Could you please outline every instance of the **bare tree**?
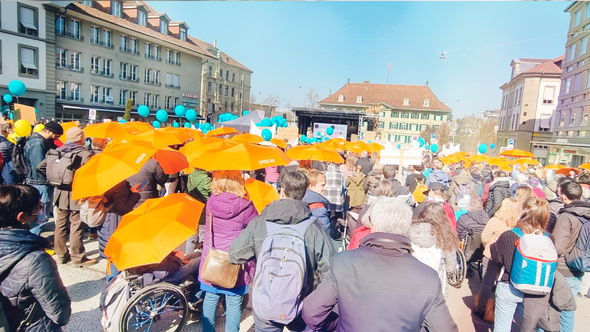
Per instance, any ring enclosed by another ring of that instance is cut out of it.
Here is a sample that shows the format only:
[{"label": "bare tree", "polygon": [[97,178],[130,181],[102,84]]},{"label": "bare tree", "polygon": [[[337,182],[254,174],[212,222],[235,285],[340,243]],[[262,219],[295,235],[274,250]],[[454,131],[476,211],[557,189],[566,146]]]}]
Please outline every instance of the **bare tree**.
[{"label": "bare tree", "polygon": [[448,122],[444,121],[440,125],[436,134],[436,137],[438,141],[438,145],[441,149],[450,142],[451,142],[451,128]]},{"label": "bare tree", "polygon": [[310,87],[309,91],[307,92],[305,96],[306,102],[306,106],[310,108],[315,108],[318,106],[319,102],[319,95],[317,91],[314,87]]},{"label": "bare tree", "polygon": [[262,104],[267,105],[278,107],[280,103],[280,99],[279,97],[275,95],[269,94],[262,102]]},{"label": "bare tree", "polygon": [[255,104],[257,101],[256,95],[253,93],[251,93],[250,98],[250,103],[251,103]]}]

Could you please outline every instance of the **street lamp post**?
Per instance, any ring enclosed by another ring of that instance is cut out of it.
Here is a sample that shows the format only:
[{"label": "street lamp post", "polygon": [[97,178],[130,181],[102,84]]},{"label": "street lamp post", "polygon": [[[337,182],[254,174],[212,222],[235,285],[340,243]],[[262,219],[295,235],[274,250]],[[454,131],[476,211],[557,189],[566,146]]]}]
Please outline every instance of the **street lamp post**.
[{"label": "street lamp post", "polygon": [[299,107],[301,107],[301,90],[302,86],[299,86]]}]

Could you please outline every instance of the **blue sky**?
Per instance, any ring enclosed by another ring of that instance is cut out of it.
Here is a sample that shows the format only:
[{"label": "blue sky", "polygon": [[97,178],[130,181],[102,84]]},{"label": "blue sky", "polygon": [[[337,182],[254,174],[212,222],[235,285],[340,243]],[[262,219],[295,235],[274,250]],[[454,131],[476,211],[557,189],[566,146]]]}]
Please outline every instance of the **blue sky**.
[{"label": "blue sky", "polygon": [[[564,54],[570,14],[563,12],[570,2],[536,1],[465,2],[283,2],[235,1],[169,2],[149,2],[156,10],[167,13],[173,21],[185,21],[191,26],[188,34],[211,43],[218,40],[218,47],[254,71],[252,78],[252,91],[260,102],[271,93],[281,99],[281,106],[304,104],[304,94],[313,86],[322,98],[342,87],[347,81],[358,82],[387,83],[387,63],[391,62],[389,84],[424,85],[427,80],[432,91],[454,111],[455,118],[473,114],[481,110],[499,108],[501,101],[500,86],[510,79],[510,63],[513,58],[554,58]],[[440,60],[440,51],[448,51],[445,61]]]}]

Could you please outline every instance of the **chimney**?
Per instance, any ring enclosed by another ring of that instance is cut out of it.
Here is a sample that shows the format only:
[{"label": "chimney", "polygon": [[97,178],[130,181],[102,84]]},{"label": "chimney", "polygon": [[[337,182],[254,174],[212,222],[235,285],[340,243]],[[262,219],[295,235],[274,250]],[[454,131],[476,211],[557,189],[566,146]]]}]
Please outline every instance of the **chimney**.
[{"label": "chimney", "polygon": [[217,40],[214,40],[213,46],[216,50],[217,46]]}]

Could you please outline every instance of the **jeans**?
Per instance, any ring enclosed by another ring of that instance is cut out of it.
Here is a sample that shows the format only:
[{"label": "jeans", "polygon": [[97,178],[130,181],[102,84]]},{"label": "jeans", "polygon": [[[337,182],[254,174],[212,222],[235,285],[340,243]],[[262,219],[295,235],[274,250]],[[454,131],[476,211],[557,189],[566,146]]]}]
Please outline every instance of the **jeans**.
[{"label": "jeans", "polygon": [[111,262],[110,263],[110,274],[109,271],[109,267],[107,267],[106,276],[106,281],[107,283],[111,281],[111,280],[115,278],[120,274],[118,270],[115,265]]},{"label": "jeans", "polygon": [[[560,316],[561,320],[561,325],[560,332],[574,332],[574,321],[575,311],[562,311]],[[565,277],[573,293],[574,298],[575,300],[580,289],[582,276],[578,277]]]},{"label": "jeans", "polygon": [[50,213],[52,213],[53,209],[53,205],[54,187],[47,185],[31,185],[38,190],[41,196],[41,201],[45,206],[44,212],[39,212],[37,222],[30,224],[31,229],[30,231],[38,236],[40,234],[43,224],[47,223],[49,218]]},{"label": "jeans", "polygon": [[258,318],[254,313],[253,316],[255,323],[255,332],[283,332],[285,327],[290,331],[302,332],[313,331],[307,327],[301,316],[297,317],[294,321],[287,325],[279,324],[277,323],[267,322]]},{"label": "jeans", "polygon": [[[242,295],[225,295],[226,307],[226,324],[225,332],[238,332],[241,319],[241,315],[242,311],[241,307],[242,303]],[[203,319],[202,323],[203,327],[203,332],[215,332],[215,324],[217,308],[220,299],[222,295],[214,293],[207,292],[203,304]]]},{"label": "jeans", "polygon": [[524,298],[524,294],[518,290],[514,288],[511,284],[503,282],[498,282],[496,288],[495,316],[494,319],[494,332],[511,332],[512,320],[518,304],[522,303]]}]

